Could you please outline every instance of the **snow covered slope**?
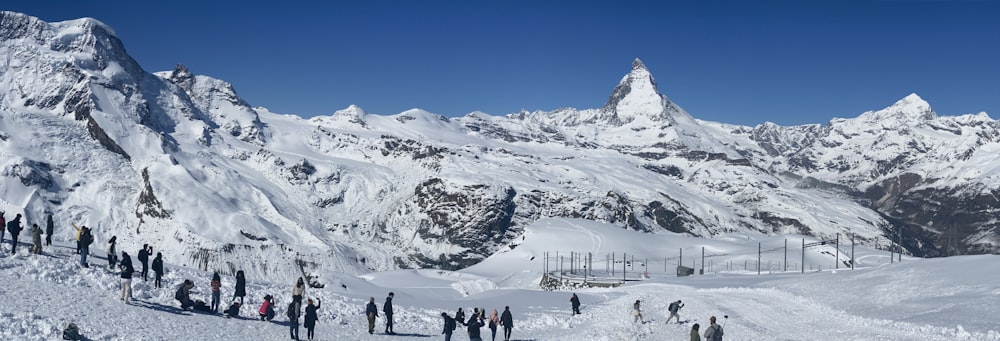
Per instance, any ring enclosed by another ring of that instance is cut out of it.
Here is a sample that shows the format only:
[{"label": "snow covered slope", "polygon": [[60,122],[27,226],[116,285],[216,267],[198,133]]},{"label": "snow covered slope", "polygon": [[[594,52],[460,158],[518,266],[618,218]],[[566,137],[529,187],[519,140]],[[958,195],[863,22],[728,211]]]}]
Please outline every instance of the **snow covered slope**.
[{"label": "snow covered slope", "polygon": [[770,124],[752,128],[698,121],[658,90],[651,72],[638,59],[612,92],[606,105],[598,109],[566,109],[495,116],[479,112],[453,119],[416,109],[393,115],[374,115],[354,106],[309,120],[248,105],[227,82],[195,74],[180,64],[172,71],[149,73],[134,61],[111,29],[92,18],[50,24],[21,13],[1,12],[0,21],[0,103],[0,208],[9,217],[21,212],[29,225],[53,214],[59,239],[72,238],[71,222],[95,227],[99,245],[115,234],[128,251],[150,242],[172,263],[230,273],[241,267],[253,276],[279,278],[332,271],[354,274],[402,268],[458,269],[471,266],[524,237],[527,225],[546,217],[580,218],[614,224],[629,230],[706,237],[727,233],[778,235],[791,233],[826,238],[851,234],[868,246],[889,247],[896,230],[903,229],[902,245],[915,255],[938,255],[953,252],[996,252],[1000,247],[994,218],[997,170],[991,153],[996,147],[996,122],[984,115],[939,118],[915,95],[885,110],[832,122],[827,126],[781,127]]}]

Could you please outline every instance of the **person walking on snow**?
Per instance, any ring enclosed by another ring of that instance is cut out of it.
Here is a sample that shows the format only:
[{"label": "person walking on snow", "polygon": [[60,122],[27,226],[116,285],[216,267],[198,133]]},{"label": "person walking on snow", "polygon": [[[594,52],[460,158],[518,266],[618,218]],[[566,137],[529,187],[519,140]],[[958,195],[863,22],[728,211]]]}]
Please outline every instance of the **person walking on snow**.
[{"label": "person walking on snow", "polygon": [[89,268],[89,264],[87,262],[87,257],[89,254],[89,247],[93,241],[93,236],[89,227],[83,226],[81,229],[81,233],[79,242],[81,259],[80,264],[84,267]]},{"label": "person walking on snow", "polygon": [[573,293],[570,301],[572,306],[573,314],[580,314],[580,309],[579,311],[580,303],[578,296],[574,293]]},{"label": "person walking on snow", "polygon": [[720,325],[716,324],[716,317],[711,315],[710,320],[710,326],[707,327],[704,336],[705,341],[721,341],[724,334],[723,329]]},{"label": "person walking on snow", "polygon": [[116,245],[116,240],[117,240],[116,236],[112,236],[108,243],[108,246],[106,252],[109,263],[109,268],[113,270],[117,262]]},{"label": "person walking on snow", "polygon": [[[236,274],[236,279],[235,290],[233,300],[239,297],[241,306],[243,303],[244,298],[246,295],[246,284],[245,275],[243,270],[238,270]],[[154,268],[155,266],[155,260],[154,262]],[[158,255],[159,258],[159,252]]]},{"label": "person walking on snow", "polygon": [[371,297],[369,302],[366,307],[366,315],[368,319],[368,330],[369,334],[373,334],[374,329],[375,325],[375,320],[378,315],[378,311],[377,306],[375,302],[375,298]]},{"label": "person walking on snow", "polygon": [[512,315],[509,309],[509,306],[505,306],[505,309],[501,316],[500,320],[503,327],[504,335],[504,341],[510,341],[510,338],[513,326]]},{"label": "person walking on snow", "polygon": [[313,299],[309,299],[306,306],[305,311],[304,326],[307,330],[307,340],[313,340],[316,323],[318,319],[317,311],[321,308],[321,300],[317,297],[317,303],[314,307],[313,303]]},{"label": "person walking on snow", "polygon": [[390,292],[387,297],[383,306],[383,312],[385,316],[386,320],[386,326],[385,333],[391,335],[395,335],[393,328],[393,318],[392,320],[393,310],[392,300],[394,297],[394,293]]},{"label": "person walking on snow", "polygon": [[634,320],[633,323],[638,322],[640,322],[645,323],[641,314],[640,304],[640,300],[636,300],[634,304],[633,305],[632,315],[634,316]]},{"label": "person walking on snow", "polygon": [[217,313],[220,302],[221,296],[221,279],[219,273],[215,272],[210,282],[211,292],[211,302],[210,307],[213,312]]},{"label": "person walking on snow", "polygon": [[142,269],[141,274],[143,278],[143,282],[147,280],[148,266],[148,260],[150,250],[148,244],[144,244],[142,248],[137,254],[137,258],[142,265]]},{"label": "person walking on snow", "polygon": [[54,231],[54,226],[52,216],[51,214],[48,214],[46,220],[46,227],[45,232],[46,236],[45,243],[46,246],[51,246],[52,242],[51,241],[52,235]]},{"label": "person walking on snow", "polygon": [[453,333],[456,328],[457,328],[457,324],[454,318],[450,317],[446,312],[442,312],[441,315],[444,321],[444,325],[442,334],[445,335],[445,341],[450,341]]},{"label": "person walking on snow", "polygon": [[20,220],[22,216],[18,213],[14,219],[7,223],[7,231],[10,232],[12,240],[11,244],[12,250],[12,254],[16,254],[16,248],[18,241],[18,236],[22,229]]},{"label": "person walking on snow", "polygon": [[134,270],[130,256],[124,251],[122,253],[122,260],[120,265],[121,273],[120,271],[121,291],[120,300],[125,302],[127,304],[131,302],[132,292],[131,283],[134,272]]},{"label": "person walking on snow", "polygon": [[500,323],[500,319],[497,310],[493,309],[488,318],[488,326],[491,331],[491,341],[495,341],[497,329]]},{"label": "person walking on snow", "polygon": [[42,241],[41,237],[42,231],[40,227],[36,224],[32,224],[32,230],[31,228],[33,246],[31,252],[37,254],[42,254]]},{"label": "person walking on snow", "polygon": [[681,303],[681,299],[677,301],[673,302],[668,306],[668,310],[670,313],[669,317],[667,318],[666,323],[669,323],[670,319],[676,317],[677,324],[678,323],[680,323],[678,311],[685,305]]},{"label": "person walking on snow", "polygon": [[163,264],[161,252],[157,252],[156,256],[152,263],[152,269],[155,275],[154,280],[154,287],[158,288],[162,288],[161,280],[163,273]]}]

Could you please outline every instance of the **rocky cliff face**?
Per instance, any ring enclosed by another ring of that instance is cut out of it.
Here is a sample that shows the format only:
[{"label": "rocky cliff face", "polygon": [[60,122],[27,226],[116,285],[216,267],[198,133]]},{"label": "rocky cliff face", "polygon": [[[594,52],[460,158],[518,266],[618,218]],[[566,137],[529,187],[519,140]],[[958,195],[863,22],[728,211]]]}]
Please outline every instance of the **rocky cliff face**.
[{"label": "rocky cliff face", "polygon": [[[111,29],[91,18],[51,24],[23,14],[4,12],[0,14],[0,51],[10,57],[0,70],[0,205],[5,212],[23,212],[29,223],[53,212],[58,225],[74,223],[98,227],[98,243],[116,235],[126,251],[151,242],[173,263],[276,278],[329,271],[353,273],[407,267],[459,268],[471,265],[501,249],[512,247],[526,225],[542,217],[576,217],[611,223],[633,230],[707,237],[730,232],[773,234],[796,233],[826,237],[850,233],[862,242],[887,247],[902,230],[902,245],[917,256],[1000,251],[995,218],[999,178],[994,158],[1000,125],[985,115],[938,116],[915,94],[888,108],[824,125],[742,127],[696,120],[658,90],[651,72],[637,59],[601,109],[523,112],[500,117],[477,112],[453,119],[415,109],[392,116],[370,115],[354,105],[329,116],[304,119],[249,106],[228,82],[194,74],[184,66],[151,75],[129,57]],[[56,237],[71,238],[64,228]]]}]

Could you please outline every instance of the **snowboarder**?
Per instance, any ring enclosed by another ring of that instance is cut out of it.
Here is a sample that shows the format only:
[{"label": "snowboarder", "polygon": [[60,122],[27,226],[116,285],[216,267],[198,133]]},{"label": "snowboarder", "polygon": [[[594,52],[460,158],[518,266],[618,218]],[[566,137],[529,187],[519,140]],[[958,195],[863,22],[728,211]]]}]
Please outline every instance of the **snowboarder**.
[{"label": "snowboarder", "polygon": [[121,285],[121,296],[120,300],[130,304],[132,295],[131,282],[134,271],[130,256],[124,251],[122,253],[122,260],[120,265],[121,273],[120,271]]},{"label": "snowboarder", "polygon": [[179,287],[175,295],[175,299],[179,301],[181,305],[182,310],[186,311],[191,308],[196,304],[190,299],[190,290],[195,286],[191,280],[185,280]]},{"label": "snowboarder", "polygon": [[446,312],[442,312],[441,315],[444,321],[444,325],[442,334],[445,335],[445,341],[450,341],[453,333],[457,326],[456,320],[448,315]]},{"label": "snowboarder", "polygon": [[307,340],[313,340],[316,323],[318,319],[317,310],[321,309],[321,300],[317,298],[317,303],[314,307],[313,302],[310,298],[307,302],[307,307],[305,308],[305,312],[304,325],[307,330]]},{"label": "snowboarder", "polygon": [[148,259],[150,251],[148,244],[144,244],[142,248],[137,254],[137,258],[142,265],[142,269],[141,274],[145,282],[147,280],[148,266]]},{"label": "snowboarder", "polygon": [[456,322],[462,324],[463,326],[466,325],[465,318],[465,313],[460,306],[457,311],[455,317]]},{"label": "snowboarder", "polygon": [[467,332],[469,336],[470,341],[482,341],[480,334],[480,329],[483,325],[479,316],[480,312],[479,313],[478,308],[475,313],[471,317],[467,323]]},{"label": "snowboarder", "polygon": [[666,323],[669,323],[670,319],[676,317],[677,324],[678,323],[680,323],[678,312],[680,308],[681,308],[685,305],[681,303],[681,299],[677,301],[673,302],[668,306],[668,310],[670,313],[669,317],[667,318]]},{"label": "snowboarder", "polygon": [[502,325],[504,329],[504,341],[510,341],[510,338],[513,326],[512,315],[509,309],[509,306],[505,306],[505,309],[501,316],[500,320]]},{"label": "snowboarder", "polygon": [[214,272],[212,279],[210,282],[211,292],[211,304],[210,308],[213,312],[217,313],[219,307],[221,295],[221,280],[220,276],[218,272]]},{"label": "snowboarder", "polygon": [[371,297],[369,302],[366,307],[366,315],[368,319],[368,328],[369,334],[373,334],[375,324],[375,320],[378,315],[377,312],[377,306],[375,302],[375,298]]},{"label": "snowboarder", "polygon": [[633,323],[636,322],[640,322],[645,323],[641,314],[640,304],[640,300],[636,300],[634,304],[633,305],[632,315],[634,316],[634,320]]},{"label": "snowboarder", "polygon": [[12,240],[11,244],[12,250],[12,254],[16,253],[16,248],[18,241],[18,236],[22,229],[20,220],[22,216],[18,213],[14,219],[7,223],[7,230],[11,235]]},{"label": "snowboarder", "polygon": [[497,310],[493,309],[490,314],[488,318],[488,326],[491,331],[491,341],[495,341],[496,334],[498,326],[500,323],[500,319]]},{"label": "snowboarder", "polygon": [[45,228],[46,240],[45,245],[49,247],[52,243],[51,241],[52,235],[54,231],[54,226],[52,217],[51,213],[47,215],[46,224],[46,230]]},{"label": "snowboarder", "polygon": [[306,287],[305,286],[304,279],[300,276],[293,286],[292,293],[292,302],[296,304],[297,313],[301,313],[302,298],[304,297]]},{"label": "snowboarder", "polygon": [[696,323],[692,326],[692,329],[690,333],[690,341],[701,341],[700,335],[699,332],[700,325]]},{"label": "snowboarder", "polygon": [[[246,286],[245,275],[243,270],[238,270],[236,274],[236,279],[235,290],[233,300],[239,297],[241,306],[243,303],[244,298],[246,295]],[[154,263],[154,271],[156,271],[155,268],[155,260]],[[159,252],[158,255],[159,258]]]},{"label": "snowboarder", "polygon": [[81,229],[81,233],[79,242],[81,258],[81,266],[89,268],[89,264],[87,262],[87,257],[89,254],[89,247],[93,240],[93,236],[89,227],[83,226]]},{"label": "snowboarder", "polygon": [[274,316],[273,301],[273,297],[270,295],[266,295],[259,309],[259,313],[261,321],[265,320],[270,321]]},{"label": "snowboarder", "polygon": [[383,312],[385,316],[386,320],[386,326],[385,333],[391,335],[395,335],[393,328],[393,321],[392,317],[393,311],[392,300],[394,297],[394,293],[390,292],[387,297],[383,306]]},{"label": "snowboarder", "polygon": [[[161,252],[157,252],[156,256],[152,263],[152,269],[155,274],[154,283],[154,287],[158,288],[162,288],[161,280],[163,273],[163,264]],[[241,302],[242,305],[242,299]]]},{"label": "snowboarder", "polygon": [[704,335],[705,341],[721,341],[724,334],[722,327],[716,323],[716,316],[711,316],[709,320],[710,322],[710,326],[706,328]]},{"label": "snowboarder", "polygon": [[31,251],[36,254],[42,254],[42,241],[41,237],[42,231],[40,227],[36,224],[32,224],[32,230],[31,228],[33,247]]},{"label": "snowboarder", "polygon": [[297,311],[297,307],[295,302],[290,302],[287,308],[286,315],[289,319],[290,335],[292,340],[298,340],[299,321],[299,317]]},{"label": "snowboarder", "polygon": [[570,301],[572,306],[573,314],[580,314],[580,309],[579,311],[580,303],[578,296],[574,293],[573,293]]},{"label": "snowboarder", "polygon": [[113,271],[117,262],[116,245],[116,240],[117,240],[116,236],[112,236],[108,243],[108,248],[107,246],[106,252],[109,263],[109,268]]}]

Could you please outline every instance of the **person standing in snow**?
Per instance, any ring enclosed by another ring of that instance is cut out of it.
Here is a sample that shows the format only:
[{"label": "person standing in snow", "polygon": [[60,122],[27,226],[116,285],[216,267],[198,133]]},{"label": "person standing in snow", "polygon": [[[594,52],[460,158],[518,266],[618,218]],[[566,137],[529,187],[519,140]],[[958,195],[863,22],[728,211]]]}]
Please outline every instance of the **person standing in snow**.
[{"label": "person standing in snow", "polygon": [[210,282],[211,292],[211,302],[210,307],[213,312],[217,313],[220,302],[221,296],[221,279],[219,273],[215,272]]},{"label": "person standing in snow", "polygon": [[89,247],[93,241],[93,236],[89,227],[83,226],[81,229],[81,233],[79,242],[81,258],[81,266],[89,268],[89,264],[87,262],[87,257],[89,254]]},{"label": "person standing in snow", "polygon": [[496,334],[498,326],[500,323],[500,319],[497,310],[493,309],[490,314],[488,318],[488,326],[491,331],[491,341],[495,341]]},{"label": "person standing in snow", "polygon": [[130,304],[132,294],[131,283],[134,272],[134,270],[130,256],[124,251],[122,253],[122,260],[120,265],[121,273],[120,271],[121,285],[121,296],[120,300]]},{"label": "person standing in snow", "polygon": [[292,296],[292,300],[296,305],[297,313],[301,313],[302,302],[305,292],[306,288],[303,277],[299,277],[295,284],[293,285]]},{"label": "person standing in snow", "polygon": [[394,335],[393,326],[393,318],[392,320],[393,310],[392,300],[394,297],[394,293],[390,292],[387,297],[383,306],[383,312],[385,316],[386,320],[386,326],[385,333],[390,335]]},{"label": "person standing in snow", "polygon": [[377,306],[375,302],[375,298],[371,297],[369,302],[366,307],[366,315],[368,319],[368,330],[369,334],[373,334],[375,323],[376,317],[378,316],[377,311],[378,311]]},{"label": "person standing in snow", "polygon": [[460,306],[457,311],[455,317],[456,322],[462,324],[463,326],[466,325],[465,320],[465,313]]},{"label": "person standing in snow", "polygon": [[106,252],[109,263],[109,267],[112,271],[115,267],[117,261],[116,246],[116,240],[117,240],[116,236],[112,236],[108,243],[108,246]]},{"label": "person standing in snow", "polygon": [[286,315],[289,319],[290,335],[292,340],[298,340],[299,322],[299,316],[297,312],[297,307],[295,302],[290,302],[288,306],[286,311]]},{"label": "person standing in snow", "polygon": [[0,246],[2,246],[2,241],[3,243],[4,236],[6,229],[5,230],[6,225],[6,221],[4,216],[5,212],[0,211]]},{"label": "person standing in snow", "polygon": [[308,303],[305,309],[304,327],[307,329],[307,340],[313,340],[316,323],[318,319],[317,311],[321,308],[321,300],[317,297],[317,303],[314,307],[313,302],[311,298],[306,302]]},{"label": "person standing in snow", "polygon": [[32,224],[32,230],[31,228],[33,247],[31,251],[36,254],[42,254],[42,241],[41,237],[42,231],[40,227],[36,224]]},{"label": "person standing in snow", "polygon": [[161,252],[157,252],[156,256],[152,263],[152,269],[155,274],[154,281],[154,288],[162,288],[161,280],[163,273],[163,264]]},{"label": "person standing in snow", "polygon": [[480,334],[480,329],[483,325],[479,316],[480,313],[477,308],[467,323],[467,332],[469,336],[470,341],[482,341]]},{"label": "person standing in snow", "polygon": [[666,323],[669,323],[670,319],[676,317],[677,324],[678,323],[680,323],[678,311],[685,305],[681,303],[681,299],[677,301],[673,302],[668,306],[668,310],[670,313],[669,317],[667,318]]},{"label": "person standing in snow", "polygon": [[16,248],[18,241],[18,236],[22,229],[20,220],[22,216],[18,213],[14,219],[7,223],[7,231],[10,232],[12,240],[11,244],[12,250],[12,254],[16,254]]},{"label": "person standing in snow", "polygon": [[52,215],[48,213],[46,220],[46,227],[45,231],[46,237],[45,245],[47,246],[51,246],[52,242],[51,241],[52,235],[54,231],[54,227]]},{"label": "person standing in snow", "polygon": [[510,341],[510,338],[513,326],[512,315],[510,311],[509,306],[505,306],[505,309],[501,316],[500,321],[504,329],[504,341]]},{"label": "person standing in snow", "polygon": [[442,312],[441,315],[444,320],[444,325],[442,334],[445,335],[445,341],[450,341],[453,333],[456,328],[457,328],[457,324],[455,319],[450,317],[446,312]]},{"label": "person standing in snow", "polygon": [[580,302],[578,296],[574,293],[573,292],[570,302],[571,300],[572,310],[574,315],[576,314],[580,314],[579,306],[580,308]]},{"label": "person standing in snow", "polygon": [[696,323],[692,326],[692,328],[690,334],[690,341],[701,341],[700,335],[699,332],[700,325]]},{"label": "person standing in snow", "polygon": [[137,258],[142,266],[141,275],[144,281],[148,280],[147,279],[149,250],[148,248],[148,244],[144,244],[142,248],[138,253]]},{"label": "person standing in snow", "polygon": [[716,323],[716,317],[711,315],[710,320],[710,326],[707,327],[704,336],[705,341],[721,341],[724,334],[722,327]]},{"label": "person standing in snow", "polygon": [[235,290],[233,300],[239,297],[241,306],[243,304],[244,298],[246,295],[246,284],[245,275],[243,270],[238,270],[236,274],[236,279]]},{"label": "person standing in snow", "polygon": [[632,315],[634,316],[634,320],[633,323],[636,322],[640,322],[645,323],[642,317],[641,313],[640,304],[640,300],[636,300],[634,304],[633,305]]},{"label": "person standing in snow", "polygon": [[76,253],[79,254],[81,253],[81,243],[80,243],[83,230],[83,228],[76,226],[75,223],[71,223],[72,227],[76,230],[75,240],[76,238]]}]

